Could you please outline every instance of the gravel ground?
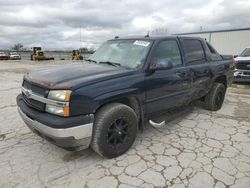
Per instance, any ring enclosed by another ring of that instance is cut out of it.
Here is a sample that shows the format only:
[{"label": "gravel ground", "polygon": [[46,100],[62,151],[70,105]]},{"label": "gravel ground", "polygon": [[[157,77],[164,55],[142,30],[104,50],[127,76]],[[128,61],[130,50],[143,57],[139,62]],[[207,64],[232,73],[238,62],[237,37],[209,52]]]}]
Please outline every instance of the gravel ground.
[{"label": "gravel ground", "polygon": [[236,85],[228,90],[223,108],[217,112],[210,112],[197,107],[190,107],[187,112],[179,116],[160,129],[155,129],[149,126],[143,132],[139,134],[133,146],[126,154],[114,159],[105,159],[99,156],[89,149],[78,152],[68,152],[49,143],[31,132],[24,124],[18,114],[15,99],[21,90],[20,86],[23,75],[26,71],[46,66],[58,66],[64,62],[6,62],[0,61],[0,68],[0,161],[0,187],[81,187],[102,187],[106,188],[119,187],[165,187],[182,188],[186,187],[203,188],[229,188],[250,188],[250,90],[249,86]]}]

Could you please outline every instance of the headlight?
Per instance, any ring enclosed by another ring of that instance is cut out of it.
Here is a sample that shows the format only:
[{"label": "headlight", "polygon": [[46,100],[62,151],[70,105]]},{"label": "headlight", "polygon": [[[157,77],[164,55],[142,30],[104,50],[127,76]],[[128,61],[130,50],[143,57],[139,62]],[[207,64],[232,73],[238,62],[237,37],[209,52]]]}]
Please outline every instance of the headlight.
[{"label": "headlight", "polygon": [[59,106],[61,105],[46,104],[46,106],[45,111],[49,113],[61,116],[65,116],[65,117],[69,116],[69,103],[68,103],[70,99],[71,93],[71,91],[69,90],[51,90],[48,95],[48,99],[49,99],[62,102],[66,102],[66,105]]},{"label": "headlight", "polygon": [[63,107],[60,107],[52,105],[46,104],[46,110],[45,108],[46,112],[47,112],[58,115],[63,116],[64,116],[64,111]]},{"label": "headlight", "polygon": [[51,90],[48,95],[48,98],[53,100],[64,101],[68,101],[70,100],[71,92],[70,90]]}]

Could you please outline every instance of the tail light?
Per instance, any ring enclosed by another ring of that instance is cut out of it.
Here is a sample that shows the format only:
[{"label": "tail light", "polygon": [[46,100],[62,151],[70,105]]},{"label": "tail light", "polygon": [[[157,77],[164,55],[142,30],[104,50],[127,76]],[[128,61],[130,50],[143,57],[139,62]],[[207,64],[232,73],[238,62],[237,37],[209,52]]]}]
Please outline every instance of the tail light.
[{"label": "tail light", "polygon": [[235,58],[232,58],[232,63],[234,67],[235,69],[237,65],[237,60],[236,62]]}]

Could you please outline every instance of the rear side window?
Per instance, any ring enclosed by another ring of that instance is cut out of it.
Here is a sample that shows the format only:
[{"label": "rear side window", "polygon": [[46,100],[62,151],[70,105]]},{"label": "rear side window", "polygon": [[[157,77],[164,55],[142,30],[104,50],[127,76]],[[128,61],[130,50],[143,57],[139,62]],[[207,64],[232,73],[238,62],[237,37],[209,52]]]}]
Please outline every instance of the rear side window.
[{"label": "rear side window", "polygon": [[206,43],[207,45],[211,54],[217,54],[217,52],[207,41]]},{"label": "rear side window", "polygon": [[162,61],[163,60],[172,62],[173,66],[181,66],[182,64],[182,60],[180,52],[179,47],[176,40],[168,40],[160,42],[156,50],[154,59],[155,58],[157,62],[157,63]]},{"label": "rear side window", "polygon": [[207,42],[206,43],[208,48],[211,54],[211,60],[213,61],[222,60],[222,58],[214,48]]},{"label": "rear side window", "polygon": [[193,39],[185,39],[183,42],[183,49],[185,53],[185,56],[187,60],[187,63],[192,64],[197,64],[204,63],[206,60],[204,50],[202,46],[202,44],[199,40]]}]

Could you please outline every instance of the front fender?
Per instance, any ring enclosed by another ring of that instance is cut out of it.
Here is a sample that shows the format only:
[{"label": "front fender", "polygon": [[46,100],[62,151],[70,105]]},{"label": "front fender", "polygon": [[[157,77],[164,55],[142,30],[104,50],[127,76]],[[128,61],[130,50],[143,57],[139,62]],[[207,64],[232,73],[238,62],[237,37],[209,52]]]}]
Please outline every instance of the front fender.
[{"label": "front fender", "polygon": [[141,71],[141,73],[134,74],[126,77],[122,77],[111,80],[100,82],[76,89],[73,92],[70,103],[70,115],[78,115],[91,113],[95,113],[98,108],[104,104],[109,102],[116,101],[119,99],[126,97],[127,98],[131,96],[135,96],[137,98],[141,101],[145,98],[144,85],[144,75]]},{"label": "front fender", "polygon": [[128,89],[123,89],[115,91],[114,91],[100,95],[95,98],[95,101],[99,101],[100,104],[103,104],[113,100],[116,100],[120,98],[128,97],[132,95],[136,95],[135,96],[139,95],[139,91],[138,88],[126,88]]}]

